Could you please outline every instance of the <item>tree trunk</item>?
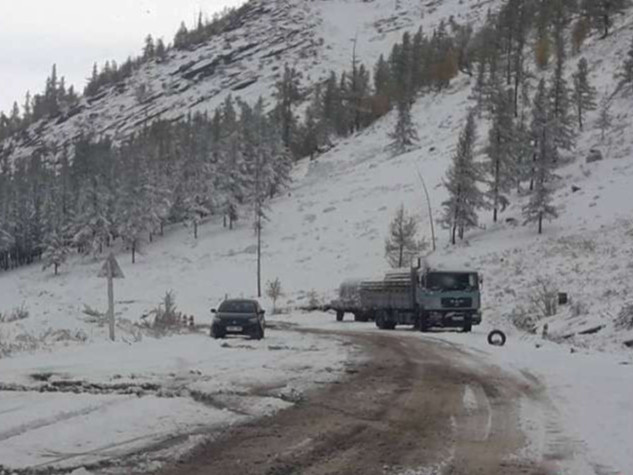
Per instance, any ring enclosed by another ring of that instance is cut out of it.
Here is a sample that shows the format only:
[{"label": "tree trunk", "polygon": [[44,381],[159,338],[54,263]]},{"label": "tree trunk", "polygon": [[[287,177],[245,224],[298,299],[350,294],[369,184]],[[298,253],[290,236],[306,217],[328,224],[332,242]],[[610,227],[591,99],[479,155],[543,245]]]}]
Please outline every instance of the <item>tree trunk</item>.
[{"label": "tree trunk", "polygon": [[54,263],[54,275],[56,276],[58,275],[58,271],[59,265],[58,263]]},{"label": "tree trunk", "polygon": [[115,328],[114,305],[113,280],[113,273],[112,266],[108,264],[107,286],[108,302],[108,310],[109,332],[109,336],[111,341],[115,341]]},{"label": "tree trunk", "polygon": [[453,225],[452,232],[452,236],[451,241],[454,246],[456,243],[456,239],[457,225],[455,222]]},{"label": "tree trunk", "polygon": [[132,264],[135,264],[136,245],[136,242],[133,242],[132,245]]},{"label": "tree trunk", "polygon": [[194,239],[197,239],[198,237],[198,225],[197,220],[194,220]]},{"label": "tree trunk", "polygon": [[542,224],[543,216],[542,211],[540,214],[539,212],[538,225],[538,234],[542,234]]},{"label": "tree trunk", "polygon": [[257,225],[257,292],[258,298],[261,298],[261,217],[259,215]]}]

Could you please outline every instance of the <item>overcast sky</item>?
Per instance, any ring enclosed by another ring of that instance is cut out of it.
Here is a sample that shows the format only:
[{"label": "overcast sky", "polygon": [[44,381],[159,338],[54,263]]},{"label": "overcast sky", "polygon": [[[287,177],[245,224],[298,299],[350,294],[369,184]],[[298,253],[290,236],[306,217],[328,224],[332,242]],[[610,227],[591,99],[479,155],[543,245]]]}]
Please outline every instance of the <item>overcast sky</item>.
[{"label": "overcast sky", "polygon": [[141,51],[145,37],[150,33],[156,38],[163,37],[165,43],[171,42],[181,21],[185,21],[188,26],[193,26],[199,11],[208,17],[228,6],[239,6],[245,0],[0,0],[0,111],[9,112],[14,100],[22,105],[26,91],[30,90],[32,94],[42,92],[53,63],[57,64],[58,76],[65,76],[67,85],[73,84],[76,90],[81,92],[92,69],[92,65],[96,60],[101,66],[107,59],[114,59],[120,64],[130,55],[138,55]]}]

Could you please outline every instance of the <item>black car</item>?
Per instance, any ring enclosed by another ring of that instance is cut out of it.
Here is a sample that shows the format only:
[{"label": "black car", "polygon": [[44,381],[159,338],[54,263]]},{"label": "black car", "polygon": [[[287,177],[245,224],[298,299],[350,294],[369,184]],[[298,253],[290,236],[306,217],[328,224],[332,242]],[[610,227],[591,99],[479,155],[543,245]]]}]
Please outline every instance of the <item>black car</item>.
[{"label": "black car", "polygon": [[227,299],[221,303],[218,309],[212,309],[211,312],[215,314],[213,320],[211,328],[211,336],[215,338],[223,338],[228,334],[237,334],[246,335],[258,340],[264,338],[265,324],[264,311],[256,300],[236,299]]}]

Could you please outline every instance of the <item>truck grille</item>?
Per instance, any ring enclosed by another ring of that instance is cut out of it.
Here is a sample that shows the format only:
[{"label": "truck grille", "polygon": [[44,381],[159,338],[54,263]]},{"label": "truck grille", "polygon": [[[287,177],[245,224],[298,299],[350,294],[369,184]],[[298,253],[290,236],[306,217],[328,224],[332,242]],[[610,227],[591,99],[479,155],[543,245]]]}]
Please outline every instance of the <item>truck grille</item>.
[{"label": "truck grille", "polygon": [[447,308],[467,308],[472,307],[472,298],[468,297],[469,298],[442,298],[441,301],[442,307]]}]

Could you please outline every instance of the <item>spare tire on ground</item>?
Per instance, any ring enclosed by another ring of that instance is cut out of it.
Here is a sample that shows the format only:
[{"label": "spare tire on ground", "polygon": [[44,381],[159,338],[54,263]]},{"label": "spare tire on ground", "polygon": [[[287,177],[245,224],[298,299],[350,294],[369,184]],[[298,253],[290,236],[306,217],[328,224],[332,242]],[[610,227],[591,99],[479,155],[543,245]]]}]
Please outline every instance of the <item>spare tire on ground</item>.
[{"label": "spare tire on ground", "polygon": [[506,337],[504,333],[500,330],[492,330],[488,335],[488,336],[487,340],[490,345],[497,346],[504,346],[504,345],[506,341]]}]

